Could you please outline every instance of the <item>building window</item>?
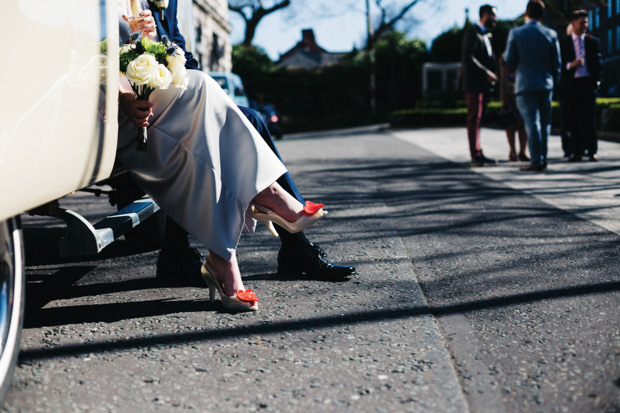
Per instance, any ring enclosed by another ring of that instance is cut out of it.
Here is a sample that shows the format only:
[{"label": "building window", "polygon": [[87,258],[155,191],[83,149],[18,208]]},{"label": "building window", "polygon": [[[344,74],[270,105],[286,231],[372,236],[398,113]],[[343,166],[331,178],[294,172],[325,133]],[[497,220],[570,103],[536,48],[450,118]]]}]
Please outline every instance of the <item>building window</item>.
[{"label": "building window", "polygon": [[609,29],[608,32],[608,44],[607,46],[608,54],[611,54],[613,51],[613,33],[612,29]]},{"label": "building window", "polygon": [[608,16],[606,17],[611,18],[612,16],[612,12],[613,6],[612,1],[610,1],[608,0],[607,4],[608,12]]},{"label": "building window", "polygon": [[617,26],[616,29],[616,51],[620,51],[620,26]]},{"label": "building window", "polygon": [[590,9],[588,12],[588,19],[589,25],[588,30],[591,31],[592,31],[593,27],[593,19],[592,12]]},{"label": "building window", "polygon": [[597,7],[595,10],[595,21],[594,25],[595,29],[598,29],[600,25],[600,8]]},{"label": "building window", "polygon": [[616,14],[620,14],[620,0],[616,0]]}]

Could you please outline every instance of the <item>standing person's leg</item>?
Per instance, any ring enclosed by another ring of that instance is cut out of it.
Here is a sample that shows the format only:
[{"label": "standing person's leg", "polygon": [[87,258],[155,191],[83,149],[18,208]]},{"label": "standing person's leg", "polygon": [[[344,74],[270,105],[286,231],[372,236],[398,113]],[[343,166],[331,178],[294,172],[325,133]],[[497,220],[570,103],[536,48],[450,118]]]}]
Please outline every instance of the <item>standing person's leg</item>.
[{"label": "standing person's leg", "polygon": [[561,137],[563,156],[566,158],[570,158],[572,154],[572,147],[571,136],[569,126],[570,119],[569,115],[567,98],[566,96],[566,92],[562,92],[560,96],[559,101],[560,115]]},{"label": "standing person's leg", "polygon": [[541,126],[541,159],[542,165],[546,168],[547,164],[548,150],[548,138],[551,132],[551,112],[552,90],[547,92],[539,92],[539,98],[538,98],[540,110]]},{"label": "standing person's leg", "polygon": [[583,93],[583,104],[584,146],[587,151],[591,161],[598,161],[597,150],[598,152],[598,147],[596,129],[596,94],[593,88],[585,86]]},{"label": "standing person's leg", "polygon": [[509,160],[510,162],[514,162],[518,160],[515,144],[515,139],[516,129],[514,125],[509,125],[505,130],[509,146]]},{"label": "standing person's leg", "polygon": [[538,100],[535,93],[522,93],[517,95],[516,99],[517,105],[524,121],[524,125],[528,135],[530,154],[530,166],[519,168],[523,171],[530,171],[534,172],[543,170],[544,168],[542,161],[541,128],[541,124],[540,111],[538,107]]},{"label": "standing person's leg", "polygon": [[516,100],[515,102],[515,108],[517,120],[516,123],[516,129],[518,134],[519,144],[519,150],[518,159],[523,162],[530,161],[530,159],[527,154],[528,150],[527,151],[528,143],[528,138],[526,130],[525,131],[524,121],[516,105]]},{"label": "standing person's leg", "polygon": [[470,154],[472,162],[472,166],[481,166],[482,162],[477,162],[482,156],[482,151],[480,143],[480,125],[483,108],[483,93],[471,92],[465,92],[467,111],[467,131]]},{"label": "standing person's leg", "polygon": [[581,161],[585,150],[583,139],[583,112],[582,91],[576,80],[576,82],[570,90],[567,96],[568,109],[567,109],[569,120],[568,124],[571,137],[571,149],[572,155],[568,162],[577,162]]}]

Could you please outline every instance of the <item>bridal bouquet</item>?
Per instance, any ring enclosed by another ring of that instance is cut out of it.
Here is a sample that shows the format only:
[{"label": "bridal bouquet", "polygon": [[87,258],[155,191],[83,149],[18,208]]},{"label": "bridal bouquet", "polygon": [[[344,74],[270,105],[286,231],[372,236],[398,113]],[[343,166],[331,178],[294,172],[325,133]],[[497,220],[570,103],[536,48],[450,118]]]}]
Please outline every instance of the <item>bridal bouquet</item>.
[{"label": "bridal bouquet", "polygon": [[[182,88],[186,88],[187,84],[185,63],[186,59],[183,50],[173,43],[169,42],[167,38],[163,36],[162,43],[144,38],[138,38],[134,43],[125,45],[120,48],[120,70],[122,75],[126,76],[138,100],[148,100],[152,92],[157,89],[166,89],[171,85]],[[147,133],[146,128],[142,127],[138,136],[136,151],[146,151]]]}]

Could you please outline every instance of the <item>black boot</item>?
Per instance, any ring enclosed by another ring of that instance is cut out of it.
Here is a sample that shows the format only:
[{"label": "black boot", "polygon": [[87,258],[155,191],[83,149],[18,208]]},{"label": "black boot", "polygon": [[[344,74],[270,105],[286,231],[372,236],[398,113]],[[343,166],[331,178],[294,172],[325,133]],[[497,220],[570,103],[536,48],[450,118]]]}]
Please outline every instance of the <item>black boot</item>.
[{"label": "black boot", "polygon": [[297,276],[302,275],[311,279],[330,281],[340,280],[354,273],[356,267],[338,265],[329,263],[325,254],[319,247],[309,241],[308,243],[303,245],[292,243],[283,243],[278,255],[278,274],[288,276]]},{"label": "black boot", "polygon": [[158,256],[156,277],[160,281],[166,284],[203,287],[206,284],[201,275],[201,267],[204,261],[202,256],[196,249],[189,246],[188,233],[169,217],[167,217],[166,224],[166,232],[163,246]]}]

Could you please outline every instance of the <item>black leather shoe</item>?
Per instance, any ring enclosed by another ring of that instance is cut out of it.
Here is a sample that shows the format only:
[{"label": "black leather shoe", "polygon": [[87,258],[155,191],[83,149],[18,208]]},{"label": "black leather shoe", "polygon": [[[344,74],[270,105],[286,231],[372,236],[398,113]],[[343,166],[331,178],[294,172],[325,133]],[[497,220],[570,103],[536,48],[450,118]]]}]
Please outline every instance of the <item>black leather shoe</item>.
[{"label": "black leather shoe", "polygon": [[283,245],[278,254],[278,274],[289,276],[298,276],[302,275],[308,278],[327,281],[340,280],[354,273],[356,267],[338,265],[329,263],[325,253],[317,246],[310,242],[309,245],[299,247]]},{"label": "black leather shoe", "polygon": [[170,249],[162,249],[158,255],[156,278],[162,283],[181,286],[188,286],[203,287],[206,285],[201,275],[201,267],[203,263],[203,258],[199,252],[194,248],[186,247],[188,248]]},{"label": "black leather shoe", "polygon": [[537,164],[530,164],[526,166],[524,166],[519,168],[520,171],[525,172],[543,172],[546,168],[546,164],[541,165]]},{"label": "black leather shoe", "polygon": [[481,167],[487,165],[494,165],[498,163],[499,162],[495,159],[485,157],[487,156],[481,155],[483,156],[478,156],[471,159],[470,163],[470,167]]}]

